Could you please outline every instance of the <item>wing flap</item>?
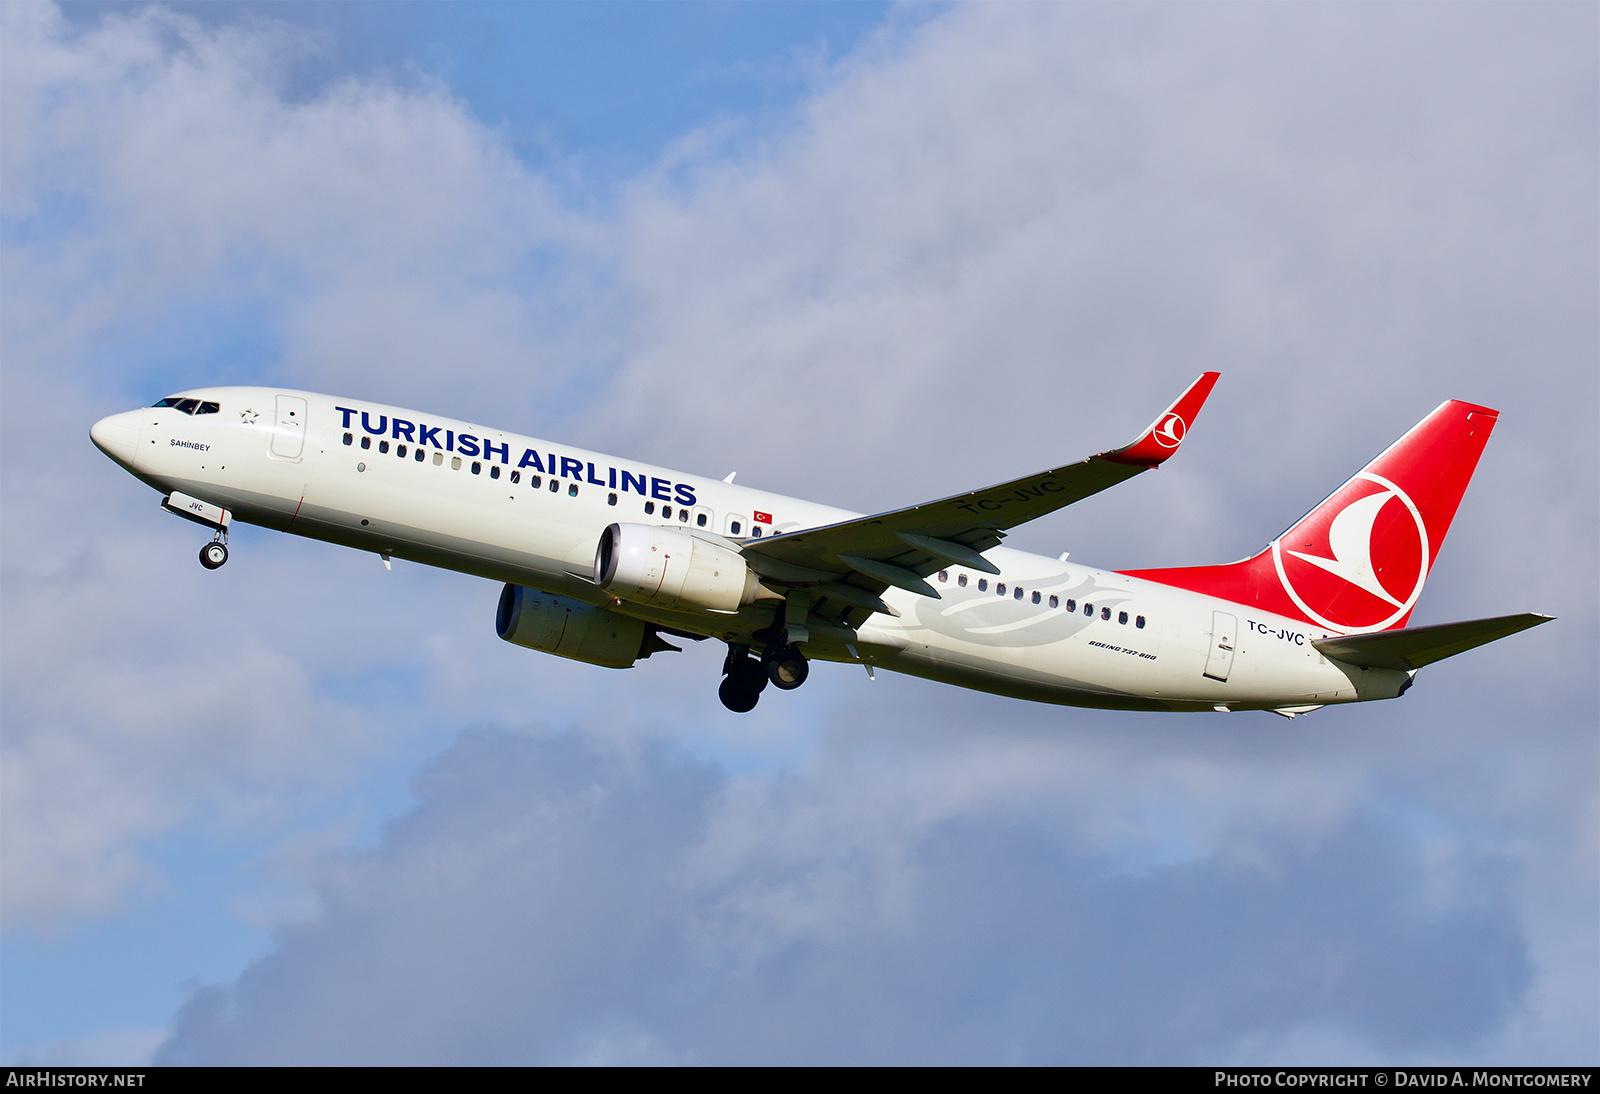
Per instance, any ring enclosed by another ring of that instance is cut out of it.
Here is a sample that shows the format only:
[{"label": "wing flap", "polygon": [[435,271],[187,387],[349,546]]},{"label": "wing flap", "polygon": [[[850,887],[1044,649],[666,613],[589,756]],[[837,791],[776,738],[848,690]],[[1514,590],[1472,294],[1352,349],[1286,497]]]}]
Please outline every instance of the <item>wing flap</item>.
[{"label": "wing flap", "polygon": [[1410,671],[1550,621],[1555,617],[1536,613],[1516,615],[1314,640],[1312,644],[1326,656],[1359,667]]}]

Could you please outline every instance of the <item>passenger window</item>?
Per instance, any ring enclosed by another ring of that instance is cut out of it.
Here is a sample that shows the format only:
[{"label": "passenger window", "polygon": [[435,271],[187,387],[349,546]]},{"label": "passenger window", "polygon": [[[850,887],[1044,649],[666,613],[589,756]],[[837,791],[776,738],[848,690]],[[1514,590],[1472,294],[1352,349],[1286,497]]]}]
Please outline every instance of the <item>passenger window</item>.
[{"label": "passenger window", "polygon": [[[697,514],[697,526],[703,528],[707,526],[708,520],[708,516],[704,513]],[[613,499],[613,504],[615,503]]]},{"label": "passenger window", "polygon": [[1092,603],[1084,603],[1084,614],[1089,617],[1092,617],[1094,613],[1094,608]]},{"label": "passenger window", "polygon": [[390,448],[389,441],[386,439],[379,442],[379,452],[383,454],[387,454]]},{"label": "passenger window", "polygon": [[1128,624],[1129,617],[1128,613],[1124,611],[1118,613],[1118,620],[1119,624],[1124,625]]},{"label": "passenger window", "polygon": [[542,477],[537,475],[531,475],[529,481],[530,488],[536,490],[542,488]]},{"label": "passenger window", "polygon": [[758,525],[753,525],[751,533],[754,538],[761,538],[762,534],[762,528]]},{"label": "passenger window", "polygon": [[1006,593],[1006,585],[1003,583],[997,583],[996,588],[997,595],[1003,597]]},{"label": "passenger window", "polygon": [[672,508],[669,506],[663,506],[661,512],[661,516],[663,520],[670,520],[672,516]]},{"label": "passenger window", "polygon": [[497,465],[491,465],[490,474],[491,479],[498,479],[500,476],[500,467]]},{"label": "passenger window", "polygon": [[453,456],[451,459],[451,466],[453,470],[459,470],[462,466],[462,458],[458,456]]},{"label": "passenger window", "polygon": [[363,436],[360,440],[360,447],[365,450],[371,448],[371,438],[368,436]]},{"label": "passenger window", "polygon": [[1075,612],[1077,607],[1075,599],[1068,599],[1066,602],[1066,610],[1069,612]]},{"label": "passenger window", "polygon": [[520,471],[516,470],[511,470],[509,477],[511,484],[518,484],[520,481]]},{"label": "passenger window", "polygon": [[1049,606],[1052,610],[1058,608],[1059,604],[1059,598],[1055,595],[1051,595],[1049,598]]},{"label": "passenger window", "polygon": [[575,483],[570,483],[568,489],[568,493],[570,497],[577,497],[579,493],[579,486]]},{"label": "passenger window", "polygon": [[942,583],[946,583],[948,580],[948,571],[942,570],[938,572],[937,580]]},{"label": "passenger window", "polygon": [[730,529],[732,535],[737,536],[741,534],[741,522],[737,521],[733,521],[731,524]]},{"label": "passenger window", "polygon": [[1145,616],[1140,615],[1136,617],[1135,625],[1137,629],[1144,629],[1146,624]]},{"label": "passenger window", "polygon": [[435,466],[441,466],[443,462],[443,452],[435,452],[433,455],[433,462]]},{"label": "passenger window", "polygon": [[549,481],[549,492],[559,492],[559,481],[552,477]]},{"label": "passenger window", "polygon": [[988,585],[988,581],[984,578],[980,578],[978,582],[978,587],[979,591],[987,591]]},{"label": "passenger window", "polygon": [[473,461],[471,465],[471,473],[474,475],[481,475],[482,465],[480,461]]},{"label": "passenger window", "polygon": [[414,458],[416,462],[425,462],[427,454],[425,450],[419,446],[415,450]]},{"label": "passenger window", "polygon": [[[1018,600],[1022,600],[1024,596],[1024,591],[1020,586],[1014,589],[1014,599]],[[1035,602],[1037,602],[1037,594],[1035,594]]]},{"label": "passenger window", "polygon": [[618,504],[618,496],[614,491],[608,495],[608,505],[615,506]]},{"label": "passenger window", "polygon": [[399,444],[396,449],[398,457],[404,459],[407,454],[407,446],[403,444]]},{"label": "passenger window", "polygon": [[959,587],[966,587],[968,582],[968,576],[964,573],[958,574],[957,583]]},{"label": "passenger window", "polygon": [[1109,621],[1110,617],[1110,607],[1105,607],[1101,609],[1101,616],[1102,620]]},{"label": "passenger window", "polygon": [[644,506],[644,511],[646,515],[653,515],[655,510],[654,502],[647,501]]},{"label": "passenger window", "polygon": [[352,434],[347,432],[343,434],[343,445],[350,446],[353,444],[353,438]]},{"label": "passenger window", "polygon": [[679,520],[683,523],[687,523],[690,514],[688,510],[680,508],[679,513]]},{"label": "passenger window", "polygon": [[1031,601],[1035,606],[1041,603],[1041,595],[1038,591],[1032,592]]}]

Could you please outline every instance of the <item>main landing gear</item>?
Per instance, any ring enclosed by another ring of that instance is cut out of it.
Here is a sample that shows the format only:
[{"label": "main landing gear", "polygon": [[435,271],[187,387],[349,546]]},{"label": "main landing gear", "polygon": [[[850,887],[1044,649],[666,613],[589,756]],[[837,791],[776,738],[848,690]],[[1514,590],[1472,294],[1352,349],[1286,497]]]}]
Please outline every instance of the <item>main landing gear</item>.
[{"label": "main landing gear", "polygon": [[770,683],[782,690],[793,690],[805,682],[809,673],[809,662],[794,644],[769,647],[759,659],[750,655],[749,646],[731,643],[723,670],[725,677],[719,688],[719,698],[729,710],[738,713],[747,713],[755,707],[763,690]]},{"label": "main landing gear", "polygon": [[782,648],[764,660],[766,676],[772,684],[782,690],[793,690],[802,685],[809,675],[809,662],[794,645],[789,645]]},{"label": "main landing gear", "polygon": [[760,662],[748,655],[748,647],[730,643],[728,655],[724,665],[725,678],[719,687],[719,697],[725,707],[736,713],[747,713],[755,707],[768,681]]}]

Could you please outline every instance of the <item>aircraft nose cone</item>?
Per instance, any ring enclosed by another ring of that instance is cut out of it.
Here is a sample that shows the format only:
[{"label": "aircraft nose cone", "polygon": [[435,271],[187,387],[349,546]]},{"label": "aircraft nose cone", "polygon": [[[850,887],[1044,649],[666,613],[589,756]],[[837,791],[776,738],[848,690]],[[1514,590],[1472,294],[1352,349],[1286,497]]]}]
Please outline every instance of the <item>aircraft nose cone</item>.
[{"label": "aircraft nose cone", "polygon": [[131,467],[137,452],[140,433],[141,411],[130,411],[108,416],[96,422],[90,429],[91,440],[100,450],[124,467]]}]

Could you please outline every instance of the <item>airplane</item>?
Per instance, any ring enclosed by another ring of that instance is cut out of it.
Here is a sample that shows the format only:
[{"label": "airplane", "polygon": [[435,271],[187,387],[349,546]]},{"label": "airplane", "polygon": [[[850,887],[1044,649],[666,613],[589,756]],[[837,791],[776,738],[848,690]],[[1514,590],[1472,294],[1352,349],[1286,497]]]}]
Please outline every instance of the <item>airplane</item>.
[{"label": "airplane", "polygon": [[1130,444],[1060,467],[907,508],[864,515],[707,478],[402,408],[273,387],[217,387],[186,391],[94,423],[89,434],[99,450],[162,494],[161,507],[212,531],[199,559],[210,570],[227,563],[229,527],[234,519],[374,553],[503,581],[494,629],[507,642],[595,665],[622,669],[675,647],[667,637],[726,643],[719,698],[734,713],[752,711],[766,686],[797,689],[816,660],[891,670],[1014,698],[1073,706],[1146,711],[1266,711],[1292,718],[1325,706],[1400,697],[1427,664],[1552,620],[1535,613],[1415,627],[1407,625],[1498,415],[1493,409],[1453,400],[1444,403],[1252,558],[1225,564],[1115,572],[1001,547],[1008,531],[1162,465],[1178,450],[1220,374],[1207,371]]}]

